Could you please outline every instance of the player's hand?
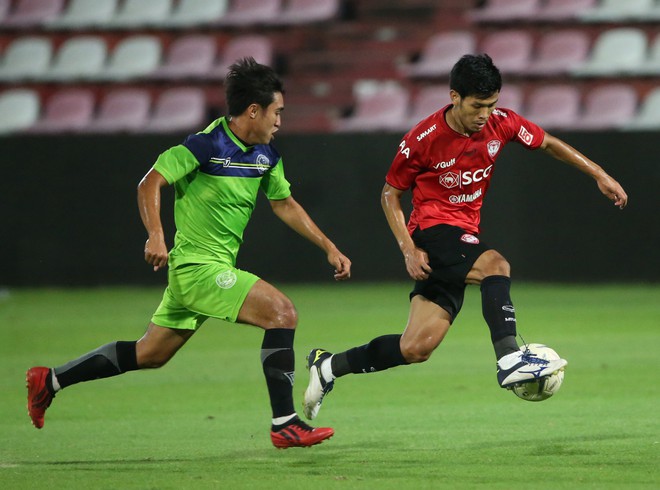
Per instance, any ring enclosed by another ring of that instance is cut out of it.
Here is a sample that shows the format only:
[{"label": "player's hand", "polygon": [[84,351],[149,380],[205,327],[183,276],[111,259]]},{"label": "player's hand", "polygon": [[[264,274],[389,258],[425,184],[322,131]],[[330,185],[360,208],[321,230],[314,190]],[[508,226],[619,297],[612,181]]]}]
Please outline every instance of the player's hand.
[{"label": "player's hand", "polygon": [[427,279],[432,271],[432,269],[429,264],[428,256],[426,252],[418,248],[414,248],[403,252],[407,271],[412,279],[416,280],[423,280]]},{"label": "player's hand", "polygon": [[144,253],[146,262],[153,265],[153,270],[156,271],[166,266],[168,262],[168,250],[163,240],[159,239],[148,239],[145,244]]},{"label": "player's hand", "polygon": [[351,261],[339,251],[336,250],[328,254],[328,262],[335,267],[334,274],[335,280],[339,281],[349,279],[351,276]]},{"label": "player's hand", "polygon": [[627,204],[628,200],[628,196],[619,183],[608,175],[607,175],[598,181],[598,186],[601,192],[622,210]]}]

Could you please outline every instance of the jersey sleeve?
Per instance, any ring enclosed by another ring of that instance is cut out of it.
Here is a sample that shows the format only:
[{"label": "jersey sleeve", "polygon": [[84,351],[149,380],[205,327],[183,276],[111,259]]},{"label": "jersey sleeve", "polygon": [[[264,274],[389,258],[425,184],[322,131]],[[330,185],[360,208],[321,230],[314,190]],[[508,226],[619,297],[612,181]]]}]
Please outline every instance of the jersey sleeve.
[{"label": "jersey sleeve", "polygon": [[511,140],[520,144],[524,147],[531,149],[537,149],[543,143],[545,132],[541,127],[512,111],[508,111],[511,134]]},{"label": "jersey sleeve", "polygon": [[186,175],[192,172],[199,167],[199,161],[193,153],[185,146],[181,145],[177,145],[160,154],[153,167],[157,171],[165,178],[169,185],[178,181]]},{"label": "jersey sleeve", "polygon": [[395,156],[385,179],[387,184],[400,190],[407,190],[412,186],[421,168],[421,157],[419,145],[414,145],[410,143],[411,137],[408,134],[399,145],[399,150]]},{"label": "jersey sleeve", "polygon": [[282,159],[280,158],[277,163],[263,178],[260,185],[261,188],[269,200],[279,200],[287,198],[291,195],[290,184],[285,178]]}]

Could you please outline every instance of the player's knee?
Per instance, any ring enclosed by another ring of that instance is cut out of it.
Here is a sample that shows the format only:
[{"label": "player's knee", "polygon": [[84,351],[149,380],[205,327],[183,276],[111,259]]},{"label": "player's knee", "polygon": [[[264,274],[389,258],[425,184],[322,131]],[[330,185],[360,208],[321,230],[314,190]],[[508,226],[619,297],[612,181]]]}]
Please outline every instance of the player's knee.
[{"label": "player's knee", "polygon": [[298,322],[298,314],[296,309],[292,302],[288,298],[282,297],[277,302],[274,308],[274,311],[271,320],[271,328],[282,328],[295,329]]},{"label": "player's knee", "polygon": [[428,345],[422,343],[412,344],[407,344],[402,341],[401,348],[401,352],[405,360],[409,363],[419,363],[427,361],[431,356],[433,352],[434,348]]},{"label": "player's knee", "polygon": [[145,353],[138,357],[138,365],[140,369],[154,369],[162,367],[173,357],[171,355],[162,353]]},{"label": "player's knee", "polygon": [[493,250],[487,252],[488,256],[482,265],[483,270],[482,273],[483,277],[497,275],[510,277],[511,268],[509,262],[499,253]]}]

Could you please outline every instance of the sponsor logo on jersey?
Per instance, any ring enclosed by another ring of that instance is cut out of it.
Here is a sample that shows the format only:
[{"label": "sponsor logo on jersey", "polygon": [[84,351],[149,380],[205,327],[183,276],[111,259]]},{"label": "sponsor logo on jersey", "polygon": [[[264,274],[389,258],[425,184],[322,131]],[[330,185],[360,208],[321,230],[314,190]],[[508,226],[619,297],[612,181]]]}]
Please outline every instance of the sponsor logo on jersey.
[{"label": "sponsor logo on jersey", "polygon": [[492,140],[487,143],[487,146],[488,152],[491,158],[495,157],[495,156],[499,151],[501,147],[501,142],[498,140]]},{"label": "sponsor logo on jersey", "polygon": [[449,189],[456,187],[460,185],[463,186],[478,182],[488,178],[494,165],[490,165],[484,169],[479,169],[475,171],[468,171],[458,172],[451,171],[443,173],[439,177],[439,183]]},{"label": "sponsor logo on jersey", "polygon": [[507,118],[508,118],[508,114],[505,112],[499,109],[495,109],[494,111],[493,109],[493,114]]},{"label": "sponsor logo on jersey", "polygon": [[221,273],[217,275],[215,281],[217,286],[223,289],[229,289],[234,286],[237,280],[236,274],[232,270],[228,270]]},{"label": "sponsor logo on jersey", "polygon": [[427,136],[436,130],[437,125],[435,124],[433,125],[421,133],[416,137],[417,141],[420,141]]},{"label": "sponsor logo on jersey", "polygon": [[475,236],[471,234],[463,234],[460,239],[462,241],[469,244],[479,244],[479,239]]},{"label": "sponsor logo on jersey", "polygon": [[443,161],[438,163],[433,166],[434,169],[442,168],[443,169],[448,168],[452,166],[456,163],[456,160],[457,159],[453,158],[448,161]]},{"label": "sponsor logo on jersey", "polygon": [[529,146],[530,145],[532,144],[534,137],[525,127],[521,125],[519,131],[518,136],[522,142]]},{"label": "sponsor logo on jersey", "polygon": [[472,202],[481,197],[482,193],[482,189],[478,189],[478,190],[471,194],[467,194],[453,195],[449,196],[449,201],[453,204],[457,204],[469,202]]}]

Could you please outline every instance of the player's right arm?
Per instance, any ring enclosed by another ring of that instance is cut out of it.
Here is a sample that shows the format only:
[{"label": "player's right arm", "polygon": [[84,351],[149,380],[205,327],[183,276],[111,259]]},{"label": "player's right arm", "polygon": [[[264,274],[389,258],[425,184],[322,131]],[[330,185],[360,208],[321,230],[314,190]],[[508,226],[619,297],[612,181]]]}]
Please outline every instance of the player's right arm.
[{"label": "player's right arm", "polygon": [[386,183],[381,194],[381,204],[391,230],[404,257],[406,268],[411,278],[415,280],[423,280],[428,278],[431,271],[427,253],[416,247],[407,229],[405,217],[401,204],[401,198],[404,192]]},{"label": "player's right arm", "polygon": [[145,244],[144,252],[146,262],[153,265],[154,272],[166,266],[168,261],[168,251],[165,242],[164,233],[160,216],[161,202],[161,188],[169,184],[161,174],[153,168],[143,177],[138,186],[137,197],[139,210],[142,221],[148,234],[148,238]]}]

